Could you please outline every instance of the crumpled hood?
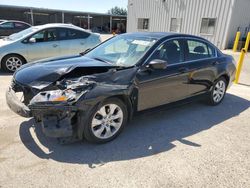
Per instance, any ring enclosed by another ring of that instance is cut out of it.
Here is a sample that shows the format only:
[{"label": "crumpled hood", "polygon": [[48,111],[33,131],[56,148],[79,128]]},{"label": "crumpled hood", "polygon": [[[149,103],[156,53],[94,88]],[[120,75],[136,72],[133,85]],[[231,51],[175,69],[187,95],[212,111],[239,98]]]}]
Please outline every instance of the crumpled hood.
[{"label": "crumpled hood", "polygon": [[47,60],[44,60],[32,63],[29,63],[25,65],[14,74],[14,79],[21,84],[30,86],[42,84],[49,84],[56,81],[62,76],[69,73],[75,69],[78,68],[84,68],[88,69],[95,68],[98,73],[98,69],[104,68],[108,68],[109,69],[114,67],[116,67],[109,64],[82,56],[78,55],[80,56],[70,56]]}]

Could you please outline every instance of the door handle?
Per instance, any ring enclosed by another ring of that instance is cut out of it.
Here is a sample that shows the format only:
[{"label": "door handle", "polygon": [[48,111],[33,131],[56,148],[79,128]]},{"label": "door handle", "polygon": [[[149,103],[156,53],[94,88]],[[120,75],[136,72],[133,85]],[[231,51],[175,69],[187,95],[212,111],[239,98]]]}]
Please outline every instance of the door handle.
[{"label": "door handle", "polygon": [[182,67],[178,69],[179,71],[179,72],[183,73],[188,72],[189,69],[185,67]]},{"label": "door handle", "polygon": [[58,44],[53,44],[53,46],[54,48],[58,46]]},{"label": "door handle", "polygon": [[84,42],[80,42],[81,46],[82,45],[86,44]]},{"label": "door handle", "polygon": [[214,65],[218,65],[219,63],[220,62],[216,61],[212,63]]}]

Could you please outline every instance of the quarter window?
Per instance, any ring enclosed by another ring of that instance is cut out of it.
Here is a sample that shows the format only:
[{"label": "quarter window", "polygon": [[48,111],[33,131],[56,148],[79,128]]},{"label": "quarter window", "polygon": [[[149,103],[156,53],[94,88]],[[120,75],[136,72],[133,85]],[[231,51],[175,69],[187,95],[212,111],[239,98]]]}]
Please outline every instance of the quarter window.
[{"label": "quarter window", "polygon": [[143,30],[148,30],[149,28],[149,19],[143,18],[138,18],[138,29]]},{"label": "quarter window", "polygon": [[181,32],[181,28],[182,20],[181,18],[172,18],[171,20],[170,31],[173,32]]},{"label": "quarter window", "polygon": [[213,35],[215,30],[216,20],[215,18],[202,18],[201,28],[200,33],[203,34]]},{"label": "quarter window", "polygon": [[14,22],[15,28],[20,29],[28,28],[28,25],[27,25],[23,23],[16,22],[15,24]]},{"label": "quarter window", "polygon": [[167,64],[172,64],[179,63],[183,61],[183,49],[181,45],[181,41],[179,40],[170,40],[172,41],[168,41],[159,46],[152,56],[151,56],[150,60],[158,59],[167,61],[169,63]]},{"label": "quarter window", "polygon": [[215,50],[209,45],[203,42],[202,42],[195,40],[187,40],[188,50],[188,51],[186,55],[186,59],[187,61],[196,60],[207,58],[214,57],[215,55]]}]

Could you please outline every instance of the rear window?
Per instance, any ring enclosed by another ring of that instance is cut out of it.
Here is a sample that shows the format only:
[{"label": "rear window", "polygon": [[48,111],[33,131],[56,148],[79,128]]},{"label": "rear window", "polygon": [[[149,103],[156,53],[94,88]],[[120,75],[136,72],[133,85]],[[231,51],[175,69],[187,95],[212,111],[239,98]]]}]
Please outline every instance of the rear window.
[{"label": "rear window", "polygon": [[188,50],[187,54],[186,55],[186,59],[187,61],[203,59],[208,58],[215,57],[215,49],[208,44],[204,42],[196,40],[187,40]]},{"label": "rear window", "polygon": [[28,25],[23,23],[16,22],[14,23],[15,27],[15,28],[20,29],[28,28],[29,26]]},{"label": "rear window", "polygon": [[61,40],[66,40],[79,39],[83,39],[89,37],[90,34],[86,32],[78,30],[72,29],[60,29],[59,34],[60,41]]}]

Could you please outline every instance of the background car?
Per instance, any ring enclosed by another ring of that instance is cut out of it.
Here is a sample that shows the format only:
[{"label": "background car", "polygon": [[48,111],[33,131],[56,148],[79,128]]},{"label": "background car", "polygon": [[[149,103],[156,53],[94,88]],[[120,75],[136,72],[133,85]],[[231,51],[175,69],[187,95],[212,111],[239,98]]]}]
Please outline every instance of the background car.
[{"label": "background car", "polygon": [[28,28],[32,26],[31,25],[27,23],[21,21],[17,21],[11,20],[10,21],[6,20],[0,20],[0,38],[2,38],[18,32],[19,32]]},{"label": "background car", "polygon": [[31,27],[27,29],[0,40],[0,55],[1,69],[8,72],[13,72],[17,69],[22,65],[28,62],[35,61],[41,59],[53,57],[60,56],[74,55],[84,51],[95,46],[101,42],[100,35],[98,34],[92,33],[85,30],[76,26],[68,24],[48,24],[44,25]]},{"label": "background car", "polygon": [[[87,52],[78,56],[64,57],[23,66],[15,73],[11,86],[6,94],[6,101],[10,108],[19,115],[26,117],[32,116],[38,121],[42,122],[43,130],[46,135],[52,137],[66,138],[71,137],[79,139],[85,137],[88,141],[102,143],[112,140],[120,133],[134,112],[140,111],[187,99],[204,96],[210,105],[219,105],[225,96],[226,90],[231,84],[235,77],[235,65],[232,57],[224,54],[212,44],[203,38],[190,35],[167,33],[130,33],[116,36]],[[19,91],[23,93],[22,101],[18,100],[16,95]]]}]

